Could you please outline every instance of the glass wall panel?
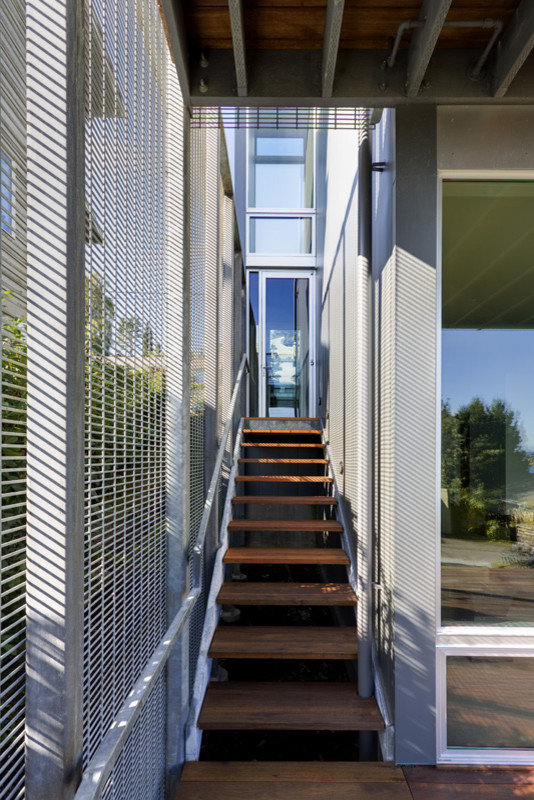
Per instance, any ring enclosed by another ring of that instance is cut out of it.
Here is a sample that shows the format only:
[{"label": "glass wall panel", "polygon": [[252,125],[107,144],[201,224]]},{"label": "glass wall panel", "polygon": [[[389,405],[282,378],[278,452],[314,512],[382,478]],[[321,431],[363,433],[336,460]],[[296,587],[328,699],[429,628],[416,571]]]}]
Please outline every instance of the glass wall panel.
[{"label": "glass wall panel", "polygon": [[249,217],[249,253],[271,255],[278,254],[287,255],[312,254],[312,221],[310,217]]},{"label": "glass wall panel", "polygon": [[252,208],[278,208],[289,209],[312,208],[314,203],[313,184],[314,180],[313,159],[313,130],[251,130],[249,134],[248,195],[248,205]]},{"label": "glass wall panel", "polygon": [[274,278],[267,277],[265,282],[266,286],[265,302],[266,392],[266,412],[269,417],[284,416],[307,416],[308,410],[310,352],[309,309],[309,278]]},{"label": "glass wall panel", "polygon": [[476,748],[534,748],[534,658],[517,657],[449,656],[447,662],[447,747]]},{"label": "glass wall panel", "polygon": [[258,272],[248,272],[249,288],[249,346],[248,350],[249,370],[249,412],[251,416],[257,416],[259,412],[258,407],[259,367],[258,356],[259,334],[259,276]]},{"label": "glass wall panel", "polygon": [[534,321],[534,183],[523,181],[446,181],[443,185],[442,384],[441,530],[442,534],[442,620],[443,624],[534,626]]}]

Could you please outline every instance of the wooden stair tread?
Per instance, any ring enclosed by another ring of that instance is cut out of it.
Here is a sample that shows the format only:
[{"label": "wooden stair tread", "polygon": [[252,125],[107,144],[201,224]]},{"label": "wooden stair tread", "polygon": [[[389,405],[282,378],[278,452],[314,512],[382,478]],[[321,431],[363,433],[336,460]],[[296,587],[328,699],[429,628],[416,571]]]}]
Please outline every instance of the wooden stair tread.
[{"label": "wooden stair tread", "polygon": [[248,582],[241,583],[231,582],[223,583],[217,599],[218,604],[253,605],[340,606],[353,606],[357,604],[357,599],[350,585],[342,583],[294,583]]},{"label": "wooden stair tread", "polygon": [[355,684],[340,682],[334,683],[317,681],[312,683],[296,682],[214,682],[209,684],[204,703],[199,718],[200,729],[223,730],[382,730],[384,725],[374,698],[359,698]]},{"label": "wooden stair tread", "polygon": [[290,762],[209,762],[186,762],[181,778],[181,782],[226,781],[253,781],[264,782],[293,781],[298,778],[298,783],[308,781],[324,781],[332,783],[373,782],[388,782],[401,783],[405,780],[402,768],[386,762]]},{"label": "wooden stair tread", "polygon": [[316,442],[318,443],[286,442],[242,442],[240,446],[245,447],[270,448],[324,448],[327,446],[323,443]]},{"label": "wooden stair tread", "polygon": [[243,504],[275,504],[308,505],[337,505],[337,501],[335,498],[321,495],[317,496],[303,496],[263,495],[237,495],[232,499],[232,503],[236,505]]},{"label": "wooden stair tread", "polygon": [[247,428],[242,430],[244,434],[251,434],[288,435],[322,435],[322,429],[304,429],[306,428],[298,429],[282,429],[260,428]]},{"label": "wooden stair tread", "polygon": [[249,482],[253,481],[258,482],[287,482],[332,483],[332,478],[323,476],[309,476],[287,475],[280,476],[268,475],[263,476],[236,476],[236,482]]},{"label": "wooden stair tread", "polygon": [[268,421],[272,423],[275,418],[278,423],[278,421],[301,422],[307,422],[311,421],[316,422],[320,421],[320,417],[275,417],[277,418],[269,417],[244,417],[243,420],[254,421]]},{"label": "wooden stair tread", "polygon": [[[334,788],[326,780],[314,781],[301,781],[299,773],[295,772],[292,780],[273,782],[251,781],[201,782],[188,781],[180,783],[174,800],[414,800],[407,783],[387,782],[338,782]],[[486,795],[493,800],[501,800],[501,797]],[[462,797],[467,800],[466,795],[455,795],[455,797]],[[447,800],[444,794],[442,800]],[[424,798],[430,798],[429,794]]]},{"label": "wooden stair tread", "polygon": [[299,532],[304,531],[327,532],[342,532],[343,529],[341,523],[336,520],[302,520],[254,519],[234,519],[228,525],[228,531],[288,531]]},{"label": "wooden stair tread", "polygon": [[320,458],[311,459],[299,458],[240,458],[238,463],[257,463],[280,464],[306,464],[325,465],[329,463],[328,459]]},{"label": "wooden stair tread", "polygon": [[209,654],[212,658],[267,659],[316,659],[347,660],[357,658],[357,635],[355,626],[258,626],[218,625],[211,644]]},{"label": "wooden stair tread", "polygon": [[223,559],[225,563],[252,564],[331,564],[346,565],[350,563],[347,555],[341,548],[290,548],[232,547],[227,550]]}]

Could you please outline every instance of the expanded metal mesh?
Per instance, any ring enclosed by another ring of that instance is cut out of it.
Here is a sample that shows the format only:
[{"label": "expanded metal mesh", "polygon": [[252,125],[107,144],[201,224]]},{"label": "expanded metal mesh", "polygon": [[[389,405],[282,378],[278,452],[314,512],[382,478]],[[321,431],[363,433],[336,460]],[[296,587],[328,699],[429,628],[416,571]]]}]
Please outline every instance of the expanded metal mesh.
[{"label": "expanded metal mesh", "polygon": [[[92,0],[87,5],[86,200],[89,233],[86,250],[86,400],[84,723],[84,760],[88,762],[166,630],[166,583],[167,561],[165,506],[165,419],[166,415],[165,360],[166,255],[165,214],[165,92],[168,52],[157,0]],[[146,724],[127,746],[113,780],[111,797],[152,797],[153,774],[161,775],[162,741],[166,716],[163,690],[153,712],[143,712]]]},{"label": "expanded metal mesh", "polygon": [[[198,538],[206,495],[213,465],[213,451],[216,444],[217,394],[217,364],[218,258],[219,131],[193,130],[191,134],[190,163],[190,208],[191,230],[190,248],[191,256],[190,286],[191,330],[191,396],[190,499],[190,534],[189,550],[191,554]],[[201,593],[191,617],[189,638],[190,650],[189,678],[192,690],[200,647],[209,586],[208,570],[214,545],[213,530],[217,523],[216,510],[210,521],[210,527],[202,557],[201,574]]]},{"label": "expanded metal mesh", "polygon": [[166,710],[166,689],[164,676],[162,676],[153,688],[147,701],[108,780],[101,796],[103,800],[130,800],[135,797],[145,800],[162,800],[165,796],[165,728],[161,724],[161,720],[165,718]]},{"label": "expanded metal mesh", "polygon": [[349,130],[358,128],[361,117],[361,109],[353,108],[262,107],[227,107],[223,108],[205,107],[193,107],[191,114],[191,123],[193,128],[218,128],[222,125],[228,128],[299,129],[345,129]]},{"label": "expanded metal mesh", "polygon": [[2,425],[0,579],[0,797],[5,800],[24,797],[25,649],[26,626],[25,603],[26,573],[26,330],[26,205],[25,94],[25,34],[24,3],[18,0],[3,5],[0,15],[0,202],[1,206],[0,255],[2,296],[1,315],[2,334],[1,419]]}]

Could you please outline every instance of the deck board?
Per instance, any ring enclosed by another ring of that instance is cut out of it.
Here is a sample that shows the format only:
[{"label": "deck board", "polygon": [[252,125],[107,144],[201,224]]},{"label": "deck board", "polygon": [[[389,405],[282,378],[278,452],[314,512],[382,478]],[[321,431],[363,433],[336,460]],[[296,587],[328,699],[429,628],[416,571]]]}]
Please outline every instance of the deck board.
[{"label": "deck board", "polygon": [[235,605],[308,606],[353,606],[357,604],[357,598],[349,584],[341,583],[297,583],[247,582],[242,583],[234,582],[224,583],[217,598],[218,604]]},{"label": "deck board", "polygon": [[209,654],[213,658],[281,659],[329,659],[338,660],[353,659],[357,657],[357,641],[356,628],[349,626],[342,627],[314,626],[229,626],[219,625],[215,632]]},{"label": "deck board", "polygon": [[318,565],[329,564],[349,565],[350,561],[345,552],[339,548],[314,548],[292,547],[279,548],[241,547],[228,548],[223,559],[225,563],[252,564],[314,564]]},{"label": "deck board", "polygon": [[383,722],[374,698],[359,698],[355,684],[320,682],[298,682],[213,682],[209,684],[205,700],[199,718],[200,729],[221,730],[383,730]]}]

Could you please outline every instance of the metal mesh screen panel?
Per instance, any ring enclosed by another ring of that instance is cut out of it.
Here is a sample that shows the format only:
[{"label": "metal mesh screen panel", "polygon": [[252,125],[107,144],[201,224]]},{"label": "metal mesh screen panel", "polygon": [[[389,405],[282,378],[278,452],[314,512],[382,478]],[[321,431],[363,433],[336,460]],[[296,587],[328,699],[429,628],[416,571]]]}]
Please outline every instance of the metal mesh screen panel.
[{"label": "metal mesh screen panel", "polygon": [[[191,226],[190,237],[191,267],[190,274],[191,331],[190,504],[190,554],[198,538],[206,494],[211,476],[217,432],[218,297],[219,268],[218,251],[220,227],[218,213],[219,171],[219,130],[191,130],[190,171],[191,178],[190,211]],[[202,558],[201,575],[201,593],[190,621],[190,688],[193,687],[209,588],[209,572],[216,537],[218,493],[216,493],[216,509],[212,515]]]},{"label": "metal mesh screen panel", "polygon": [[[88,217],[86,251],[86,498],[84,690],[84,758],[89,760],[166,629],[165,422],[165,278],[166,274],[165,207],[165,94],[168,52],[157,0],[92,0],[87,4],[86,211]],[[144,712],[149,727],[128,745],[117,772],[131,791],[119,790],[127,797],[152,797],[142,788],[155,767],[144,748],[160,747],[165,718],[164,699],[154,705],[154,713]],[[114,778],[112,798],[118,796],[119,777]]]},{"label": "metal mesh screen panel", "polygon": [[193,128],[219,128],[223,123],[226,128],[304,129],[310,128],[321,129],[355,129],[360,125],[361,109],[351,108],[263,107],[229,107],[221,108],[205,107],[194,107],[192,111],[191,123]]},{"label": "metal mesh screen panel", "polygon": [[0,796],[4,800],[24,797],[25,651],[26,469],[26,210],[25,87],[25,28],[24,3],[20,0],[3,4],[0,16],[0,195],[1,213],[0,236],[2,352],[1,409],[2,433],[1,489],[2,499],[0,553]]},{"label": "metal mesh screen panel", "polygon": [[144,800],[162,800],[165,796],[165,728],[160,724],[165,715],[166,708],[165,697],[165,679],[163,675],[155,685],[147,701],[107,782],[101,800],[129,800],[135,796]]}]

